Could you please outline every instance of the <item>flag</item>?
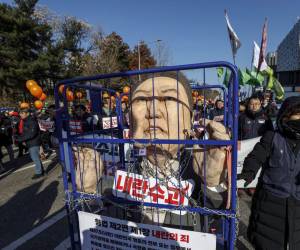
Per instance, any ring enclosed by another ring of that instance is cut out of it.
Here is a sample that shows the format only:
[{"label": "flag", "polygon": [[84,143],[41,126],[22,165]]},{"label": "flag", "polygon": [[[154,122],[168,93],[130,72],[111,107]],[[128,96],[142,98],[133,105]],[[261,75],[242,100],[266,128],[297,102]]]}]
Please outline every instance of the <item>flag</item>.
[{"label": "flag", "polygon": [[248,83],[248,82],[251,78],[251,76],[244,70],[238,69],[239,83],[240,86],[242,86]]},{"label": "flag", "polygon": [[224,68],[222,67],[217,67],[217,75],[219,80],[223,75],[224,71]]},{"label": "flag", "polygon": [[268,65],[267,67],[262,73],[266,74],[268,76],[268,80],[267,84],[266,89],[269,90],[273,89],[273,85],[274,79],[273,75],[274,71],[273,73],[272,67],[271,69]]},{"label": "flag", "polygon": [[[252,62],[253,68],[254,66],[257,70],[258,68],[259,62],[260,48],[254,40],[253,53]],[[260,70],[261,71],[262,71],[266,70],[268,66],[265,60],[266,59],[264,59],[261,65]]]},{"label": "flag", "polygon": [[273,85],[273,89],[276,96],[276,99],[279,100],[283,100],[285,92],[284,89],[278,80],[274,77]]},{"label": "flag", "polygon": [[265,59],[265,55],[267,43],[267,19],[266,17],[264,24],[262,33],[262,37],[260,49],[258,65],[257,70],[258,73],[260,71],[261,67],[262,64]]},{"label": "flag", "polygon": [[241,47],[241,43],[237,35],[233,29],[230,23],[229,18],[227,14],[227,12],[225,9],[225,17],[227,25],[228,32],[231,45],[233,57],[235,57],[236,54],[238,49]]},{"label": "flag", "polygon": [[228,86],[230,81],[231,75],[231,71],[230,71],[226,68],[224,78],[223,83],[227,88]]},{"label": "flag", "polygon": [[272,90],[274,87],[274,79],[273,75],[269,75],[267,86],[266,85],[266,90]]},{"label": "flag", "polygon": [[264,77],[259,71],[258,73],[254,71],[248,70],[250,69],[246,68],[246,73],[251,77],[249,81],[247,83],[250,85],[258,86],[262,86],[262,85],[264,81]]},{"label": "flag", "polygon": [[277,101],[278,100],[282,100],[284,97],[285,92],[284,89],[280,83],[273,75],[273,70],[269,67],[268,66],[264,72],[268,75],[268,81],[266,89],[269,90],[273,90],[276,96]]}]

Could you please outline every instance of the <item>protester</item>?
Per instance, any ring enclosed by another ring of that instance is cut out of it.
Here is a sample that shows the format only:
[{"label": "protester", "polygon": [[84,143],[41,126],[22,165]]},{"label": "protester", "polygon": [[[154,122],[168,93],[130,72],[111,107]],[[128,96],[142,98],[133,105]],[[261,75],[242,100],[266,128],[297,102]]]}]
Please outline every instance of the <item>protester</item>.
[{"label": "protester", "polygon": [[102,102],[103,106],[102,107],[102,114],[100,114],[104,117],[106,117],[110,116],[113,110],[113,104],[108,94],[106,93],[103,94]]},{"label": "protester", "polygon": [[14,160],[14,154],[12,146],[13,142],[12,141],[12,128],[10,119],[4,113],[0,114],[0,162],[3,156],[2,151],[2,147],[5,147],[9,156],[10,160],[10,162],[13,162]]},{"label": "protester", "polygon": [[214,108],[210,111],[209,115],[209,119],[212,120],[216,121],[221,122],[224,120],[224,104],[223,100],[219,99],[217,100],[216,100]]},{"label": "protester", "polygon": [[122,116],[122,122],[124,127],[129,127],[129,110],[128,108],[127,101],[123,99],[121,102]]},{"label": "protester", "polygon": [[[28,148],[21,142],[19,142],[15,140],[16,145],[17,143],[18,149],[18,156],[16,157],[20,158],[25,154],[23,153],[27,153],[28,152]],[[19,131],[20,123],[21,119],[19,114],[18,112],[18,116],[14,117],[13,121],[15,125],[15,130],[14,134],[15,138],[19,135]]]},{"label": "protester", "polygon": [[40,150],[41,142],[39,128],[37,120],[33,117],[30,114],[28,109],[21,109],[20,112],[20,120],[18,130],[18,134],[15,138],[16,142],[24,144],[28,147],[29,152],[30,156],[33,161],[35,165],[35,174],[32,178],[32,179],[36,179],[42,177],[44,174],[44,170],[40,157]]},{"label": "protester", "polygon": [[[53,104],[54,105],[49,105],[48,110],[47,109],[49,116],[49,121],[54,123],[51,129],[49,129],[50,137],[50,143],[51,149],[53,149],[57,151],[59,145],[57,131],[56,122],[55,105]],[[57,153],[58,155],[58,152]]]},{"label": "protester", "polygon": [[88,114],[85,106],[81,104],[79,104],[74,107],[74,109],[73,116],[70,122],[70,128],[71,132],[78,133],[82,133],[86,132],[94,130],[93,129],[93,117],[89,114]]},{"label": "protester", "polygon": [[237,179],[245,179],[245,186],[252,182],[255,177],[258,170],[262,167],[261,175],[253,199],[248,231],[248,237],[256,249],[288,249],[292,250],[300,249],[299,233],[300,223],[300,218],[299,214],[300,206],[300,97],[289,97],[283,103],[279,111],[277,118],[277,131],[268,131],[256,145],[252,151],[245,160],[243,170]]},{"label": "protester", "polygon": [[253,138],[261,136],[267,131],[273,129],[272,121],[270,119],[265,113],[262,108],[261,102],[258,95],[254,95],[249,99],[246,110],[239,116],[239,129],[238,134],[239,140],[244,140]]},{"label": "protester", "polygon": [[262,106],[263,110],[266,114],[272,120],[276,120],[277,112],[278,112],[276,103],[273,100],[273,96],[271,91],[266,91],[263,95]]}]

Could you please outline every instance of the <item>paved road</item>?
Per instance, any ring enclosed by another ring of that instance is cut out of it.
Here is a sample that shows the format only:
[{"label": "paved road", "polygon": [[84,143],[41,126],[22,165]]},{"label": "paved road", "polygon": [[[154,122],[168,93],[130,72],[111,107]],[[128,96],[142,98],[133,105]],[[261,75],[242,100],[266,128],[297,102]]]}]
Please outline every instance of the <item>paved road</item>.
[{"label": "paved road", "polygon": [[[54,249],[58,250],[67,249],[70,245],[67,222],[64,207],[64,196],[61,172],[61,168],[54,153],[43,163],[48,173],[47,176],[37,180],[30,179],[34,173],[34,169],[32,164],[28,155],[18,159],[11,165],[6,165],[6,172],[0,176],[0,249]],[[240,197],[240,214],[239,235],[237,240],[236,249],[253,249],[247,241],[245,236],[246,232],[251,202],[251,197],[245,194]],[[7,161],[7,155],[3,162]]]},{"label": "paved road", "polygon": [[[8,171],[0,175],[0,250],[8,245],[8,249],[53,249],[68,236],[64,207],[64,197],[60,166],[57,162],[55,155],[50,156],[44,163],[45,168],[48,173],[45,177],[35,180],[30,179],[34,173],[34,169],[28,154],[23,157],[18,159],[12,165],[5,164]],[[50,222],[53,217],[56,220],[52,227]]]}]

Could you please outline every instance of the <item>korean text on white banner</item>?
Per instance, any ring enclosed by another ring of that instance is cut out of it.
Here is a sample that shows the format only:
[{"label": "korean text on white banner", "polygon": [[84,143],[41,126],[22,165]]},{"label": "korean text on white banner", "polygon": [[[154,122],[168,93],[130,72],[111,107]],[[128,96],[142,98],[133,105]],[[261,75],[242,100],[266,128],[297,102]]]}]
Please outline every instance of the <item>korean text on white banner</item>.
[{"label": "korean text on white banner", "polygon": [[132,222],[94,214],[80,211],[78,213],[79,220],[80,234],[82,249],[89,249],[98,250],[103,249],[128,250],[132,249],[159,250],[167,249],[202,250],[216,250],[216,236],[213,234],[198,232],[184,230]]}]

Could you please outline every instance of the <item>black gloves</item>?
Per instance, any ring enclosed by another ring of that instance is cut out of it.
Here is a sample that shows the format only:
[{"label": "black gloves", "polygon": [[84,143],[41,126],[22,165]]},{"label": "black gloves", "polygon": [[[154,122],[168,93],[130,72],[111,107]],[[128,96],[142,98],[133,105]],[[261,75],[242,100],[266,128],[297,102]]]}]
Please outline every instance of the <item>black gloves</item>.
[{"label": "black gloves", "polygon": [[255,178],[255,174],[252,172],[243,172],[245,173],[241,172],[243,173],[237,175],[237,180],[241,180],[241,179],[245,180],[244,187],[248,186],[254,179]]}]

